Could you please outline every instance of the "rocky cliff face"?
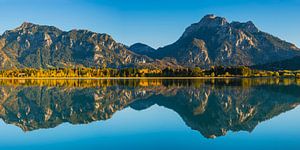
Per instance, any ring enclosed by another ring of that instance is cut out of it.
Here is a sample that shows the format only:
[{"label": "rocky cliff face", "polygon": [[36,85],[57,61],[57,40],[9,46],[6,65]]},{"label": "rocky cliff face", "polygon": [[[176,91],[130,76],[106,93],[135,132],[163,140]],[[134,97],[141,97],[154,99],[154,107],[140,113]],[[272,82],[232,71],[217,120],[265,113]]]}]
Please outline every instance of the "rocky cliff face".
[{"label": "rocky cliff face", "polygon": [[62,67],[72,67],[76,66],[95,67],[110,67],[114,68],[134,66],[137,67],[141,65],[145,66],[153,61],[153,60],[145,56],[138,55],[128,49],[123,45],[117,42],[110,36],[106,34],[100,34],[85,30],[72,30],[68,32],[65,32],[55,27],[49,26],[43,26],[25,22],[19,27],[13,30],[6,31],[0,38],[0,69],[3,69],[17,67],[19,68],[24,67],[41,68]]},{"label": "rocky cliff face", "polygon": [[224,18],[213,15],[206,15],[200,22],[193,24],[187,28],[179,40],[172,44],[162,48],[158,49],[156,53],[150,56],[159,58],[172,57],[176,59],[179,64],[186,66],[192,66],[207,67],[215,65],[232,66],[238,66],[242,65],[247,66],[258,64],[262,64],[287,59],[296,56],[300,54],[300,49],[293,45],[269,34],[261,31],[250,21],[245,23],[235,22],[230,23]]},{"label": "rocky cliff face", "polygon": [[101,34],[85,30],[73,30],[66,32],[52,26],[44,26],[25,22],[19,27],[13,30],[6,31],[0,38],[0,69],[6,69],[28,67],[37,68],[68,67],[84,66],[85,67],[109,67],[113,68],[132,67],[157,68],[164,68],[168,67],[177,68],[182,66],[187,67],[197,67],[206,68],[212,66],[249,66],[280,61],[294,57],[300,56],[300,49],[294,45],[271,35],[261,31],[250,21],[245,23],[235,22],[230,23],[224,18],[211,15],[207,15],[197,23],[195,23],[188,27],[178,41],[172,44],[156,50],[144,44],[138,43],[128,47],[116,42],[112,37],[106,34]]}]

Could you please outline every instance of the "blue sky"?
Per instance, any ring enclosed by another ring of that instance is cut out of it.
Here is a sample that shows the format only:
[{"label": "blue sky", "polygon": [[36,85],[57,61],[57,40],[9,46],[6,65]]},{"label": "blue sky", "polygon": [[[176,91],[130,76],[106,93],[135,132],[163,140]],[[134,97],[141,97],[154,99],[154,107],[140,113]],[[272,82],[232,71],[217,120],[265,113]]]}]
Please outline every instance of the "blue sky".
[{"label": "blue sky", "polygon": [[147,44],[156,48],[169,44],[177,40],[187,26],[198,21],[206,14],[214,14],[225,17],[230,21],[246,21],[251,20],[262,30],[270,33],[290,42],[294,43],[300,47],[300,0],[0,0],[0,32],[2,33],[6,30],[15,28],[25,21],[36,23],[56,26],[62,30],[81,29],[86,29],[101,33],[107,33],[111,35],[119,42],[130,45],[136,42],[142,42]]}]

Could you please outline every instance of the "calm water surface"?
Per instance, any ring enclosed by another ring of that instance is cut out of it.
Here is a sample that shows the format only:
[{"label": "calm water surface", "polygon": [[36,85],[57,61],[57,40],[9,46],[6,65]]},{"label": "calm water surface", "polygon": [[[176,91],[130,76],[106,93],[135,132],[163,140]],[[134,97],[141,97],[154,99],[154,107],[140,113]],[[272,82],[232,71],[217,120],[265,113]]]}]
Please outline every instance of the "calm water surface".
[{"label": "calm water surface", "polygon": [[289,79],[282,80],[276,79],[233,79],[229,80],[0,80],[0,149],[47,149],[51,150],[66,149],[192,149],[295,149],[300,148],[300,108],[296,107],[300,104],[300,81]]}]

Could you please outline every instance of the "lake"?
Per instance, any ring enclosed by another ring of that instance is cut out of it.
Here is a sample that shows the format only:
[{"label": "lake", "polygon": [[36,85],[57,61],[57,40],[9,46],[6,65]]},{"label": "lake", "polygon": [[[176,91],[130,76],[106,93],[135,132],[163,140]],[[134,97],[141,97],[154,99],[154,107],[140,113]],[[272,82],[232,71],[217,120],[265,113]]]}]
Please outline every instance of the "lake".
[{"label": "lake", "polygon": [[258,78],[256,79],[199,79],[177,80],[167,79],[111,80],[107,79],[99,80],[0,80],[0,149],[47,149],[51,150],[66,149],[186,149],[279,149],[296,149],[300,147],[300,108],[296,106],[300,105],[300,80],[290,79]]}]

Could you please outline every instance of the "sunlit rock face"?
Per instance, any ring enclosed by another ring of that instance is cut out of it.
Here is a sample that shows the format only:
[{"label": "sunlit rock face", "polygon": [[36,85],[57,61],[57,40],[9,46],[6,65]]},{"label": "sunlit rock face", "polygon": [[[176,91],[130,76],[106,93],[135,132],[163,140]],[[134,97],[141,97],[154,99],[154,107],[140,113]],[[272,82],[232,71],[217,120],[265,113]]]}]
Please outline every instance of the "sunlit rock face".
[{"label": "sunlit rock face", "polygon": [[234,80],[127,80],[108,80],[104,81],[100,80],[94,80],[86,81],[80,80],[38,81],[34,80],[30,81],[26,80],[22,81],[2,80],[0,91],[0,116],[6,123],[15,125],[26,131],[30,131],[45,128],[53,128],[65,122],[73,124],[85,124],[90,122],[110,119],[114,113],[129,107],[136,110],[143,110],[148,108],[155,104],[167,108],[176,112],[191,129],[199,131],[204,136],[208,138],[214,138],[225,135],[229,131],[253,131],[256,126],[261,122],[272,118],[284,112],[295,108],[300,102],[299,94],[300,90],[300,86],[293,81],[286,81],[282,82],[277,79],[238,79]]},{"label": "sunlit rock face", "polygon": [[73,30],[65,32],[55,27],[35,24],[26,22],[15,29],[6,31],[0,37],[0,69],[5,69],[29,67],[34,68],[73,67],[79,66],[90,67],[102,67],[119,68],[130,67],[153,68],[164,68],[169,67],[174,68],[183,67],[196,67],[207,68],[211,66],[249,66],[274,62],[292,58],[300,55],[300,50],[293,44],[284,41],[267,33],[261,31],[250,21],[244,23],[236,22],[228,22],[225,18],[212,15],[207,15],[198,22],[193,24],[187,28],[180,38],[174,43],[156,50],[144,44],[138,43],[128,47],[115,41],[110,35],[97,33],[86,30]]},{"label": "sunlit rock face", "polygon": [[267,63],[291,58],[299,55],[300,50],[293,44],[284,41],[267,33],[261,31],[250,21],[245,23],[235,22],[228,22],[225,18],[212,15],[207,15],[201,19],[198,23],[195,23],[188,27],[180,38],[173,44],[158,49],[155,54],[149,55],[158,58],[170,57],[175,58],[180,65],[187,66],[207,67],[216,65],[231,66],[248,66]]},{"label": "sunlit rock face", "polygon": [[[82,66],[87,67],[108,67],[112,68],[133,67],[137,67],[160,68],[160,66],[152,63],[156,61],[148,57],[137,54],[127,49],[127,47],[115,41],[110,35],[97,33],[86,30],[73,30],[66,32],[52,26],[39,25],[26,22],[19,27],[13,30],[6,31],[0,38],[0,69],[5,69],[29,67],[33,68],[70,67]],[[162,62],[166,68],[169,65]]]}]

